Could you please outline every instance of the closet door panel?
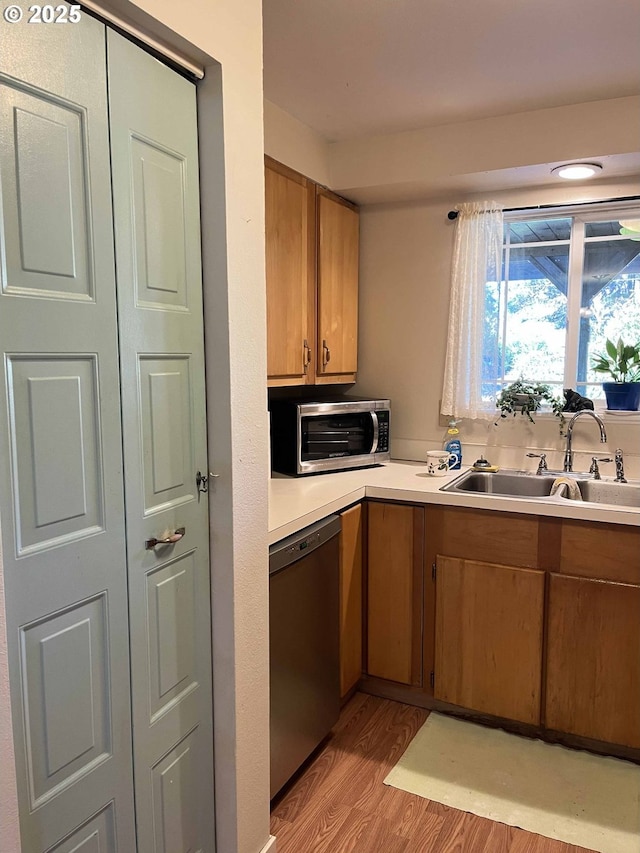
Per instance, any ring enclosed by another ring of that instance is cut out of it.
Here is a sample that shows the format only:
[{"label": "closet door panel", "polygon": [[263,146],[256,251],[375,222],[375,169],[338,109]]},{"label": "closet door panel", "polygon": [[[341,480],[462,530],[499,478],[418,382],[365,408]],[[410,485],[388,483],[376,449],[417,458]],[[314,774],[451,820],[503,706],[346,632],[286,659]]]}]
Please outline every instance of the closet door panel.
[{"label": "closet door panel", "polygon": [[135,241],[139,249],[135,259],[136,305],[150,308],[188,310],[187,295],[187,236],[184,229],[187,179],[185,158],[177,153],[154,145],[152,141],[131,136],[131,170]]},{"label": "closet door panel", "polygon": [[[131,645],[134,770],[139,853],[213,850],[214,832],[208,498],[196,485],[197,471],[207,476],[205,389],[195,86],[117,34],[108,32],[109,86],[122,392]],[[151,548],[144,545],[151,540],[170,539]]]},{"label": "closet door panel", "polygon": [[122,454],[106,82],[105,28],[84,13],[80,23],[61,27],[20,24],[3,25],[0,72],[0,338],[3,354],[0,379],[0,501],[10,685],[23,851],[121,850],[135,851],[131,754],[128,615],[122,479]]},{"label": "closet door panel", "polygon": [[[71,298],[93,298],[91,253],[86,234],[90,223],[86,184],[88,147],[86,113],[73,104],[32,87],[12,87],[5,84],[4,119],[13,123],[15,158],[6,171],[6,184],[9,191],[4,210],[9,214],[6,231],[7,292],[30,293]],[[41,203],[44,196],[58,201],[55,206]]]},{"label": "closet door panel", "polygon": [[13,461],[12,482],[14,495],[16,551],[19,558],[103,532],[105,521],[103,494],[104,488],[103,456],[100,445],[101,431],[97,413],[99,382],[96,355],[39,355],[6,355],[6,372],[8,388],[10,445]]}]

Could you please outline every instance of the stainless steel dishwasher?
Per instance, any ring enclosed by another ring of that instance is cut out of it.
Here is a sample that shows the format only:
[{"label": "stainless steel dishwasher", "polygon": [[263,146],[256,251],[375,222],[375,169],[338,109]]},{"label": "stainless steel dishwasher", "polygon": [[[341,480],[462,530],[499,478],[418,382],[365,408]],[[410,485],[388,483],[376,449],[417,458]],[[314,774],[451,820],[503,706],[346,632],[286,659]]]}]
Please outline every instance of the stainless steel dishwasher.
[{"label": "stainless steel dishwasher", "polygon": [[270,611],[270,691],[271,798],[276,794],[329,732],[338,719],[340,703],[339,690],[339,547],[340,517],[333,515],[272,546],[269,553]]}]

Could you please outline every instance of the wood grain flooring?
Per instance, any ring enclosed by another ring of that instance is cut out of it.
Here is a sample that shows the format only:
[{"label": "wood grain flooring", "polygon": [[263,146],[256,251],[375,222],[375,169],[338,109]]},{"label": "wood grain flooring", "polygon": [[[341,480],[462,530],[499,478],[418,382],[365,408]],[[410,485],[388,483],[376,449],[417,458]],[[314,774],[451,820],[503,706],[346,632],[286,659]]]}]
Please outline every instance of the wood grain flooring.
[{"label": "wood grain flooring", "polygon": [[272,803],[271,832],[277,837],[277,853],[585,853],[583,848],[550,839],[451,808],[383,784],[383,780],[428,716],[428,711],[388,700],[357,693],[345,707],[331,736],[296,777]]}]

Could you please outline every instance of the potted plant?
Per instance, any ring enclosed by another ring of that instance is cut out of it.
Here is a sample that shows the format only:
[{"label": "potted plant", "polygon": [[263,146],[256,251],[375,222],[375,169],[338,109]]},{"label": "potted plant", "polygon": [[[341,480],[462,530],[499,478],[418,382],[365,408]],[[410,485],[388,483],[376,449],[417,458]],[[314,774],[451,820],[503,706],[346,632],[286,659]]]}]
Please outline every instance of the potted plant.
[{"label": "potted plant", "polygon": [[534,383],[528,382],[523,379],[519,379],[506,386],[497,397],[496,405],[500,412],[500,418],[505,418],[519,414],[526,417],[531,423],[535,423],[532,414],[540,409],[544,400],[548,403],[554,415],[560,419],[560,431],[562,432],[565,420],[563,412],[564,400],[553,394],[551,386],[541,383]]},{"label": "potted plant", "polygon": [[626,344],[620,337],[616,345],[611,339],[606,339],[605,352],[595,356],[592,361],[592,368],[595,372],[610,375],[613,380],[602,383],[607,403],[607,408],[611,410],[618,410],[637,411],[640,404],[640,341],[634,345]]}]

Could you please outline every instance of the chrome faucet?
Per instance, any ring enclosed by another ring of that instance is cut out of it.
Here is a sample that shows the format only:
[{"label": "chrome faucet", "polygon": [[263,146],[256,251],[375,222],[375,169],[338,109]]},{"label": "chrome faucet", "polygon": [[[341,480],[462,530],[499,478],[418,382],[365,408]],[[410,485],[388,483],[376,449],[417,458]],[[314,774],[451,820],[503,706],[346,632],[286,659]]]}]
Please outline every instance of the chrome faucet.
[{"label": "chrome faucet", "polygon": [[539,462],[537,470],[535,475],[541,475],[548,471],[548,468],[546,460],[546,453],[542,453],[538,454],[534,453],[527,453],[526,456],[530,458],[539,458]]},{"label": "chrome faucet", "polygon": [[579,417],[587,415],[591,417],[598,423],[600,430],[600,442],[604,444],[607,440],[605,426],[601,418],[593,411],[587,409],[579,411],[573,415],[568,424],[566,438],[566,446],[563,470],[566,472],[573,472],[573,466],[572,433],[574,424]]},{"label": "chrome faucet", "polygon": [[615,457],[616,479],[615,477],[616,482],[626,483],[627,481],[624,475],[624,471],[623,454],[622,449],[618,448],[615,452]]},{"label": "chrome faucet", "polygon": [[591,465],[589,471],[589,473],[593,475],[593,479],[597,480],[601,480],[601,476],[599,468],[599,463],[615,461],[610,457],[599,457],[593,456]]}]

